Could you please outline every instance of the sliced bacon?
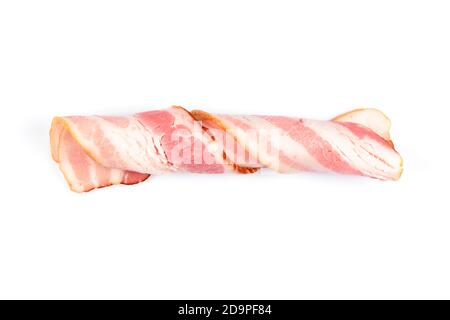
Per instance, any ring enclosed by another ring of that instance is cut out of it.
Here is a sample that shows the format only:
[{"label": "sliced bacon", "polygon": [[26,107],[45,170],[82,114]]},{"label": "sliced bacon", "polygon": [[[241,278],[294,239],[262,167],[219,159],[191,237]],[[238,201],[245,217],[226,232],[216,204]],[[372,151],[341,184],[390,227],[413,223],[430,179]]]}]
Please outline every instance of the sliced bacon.
[{"label": "sliced bacon", "polygon": [[161,174],[171,172],[222,173],[226,172],[253,173],[262,168],[268,168],[281,172],[313,171],[363,175],[384,180],[395,180],[400,177],[403,167],[402,158],[395,150],[389,135],[390,120],[376,109],[358,109],[333,118],[330,122],[279,116],[217,115],[198,110],[188,111],[181,107],[172,107],[168,109],[144,112],[128,116],[79,116],[57,117],[53,120],[50,135],[52,157],[59,165],[72,190],[81,192],[116,184],[134,184],[145,180],[152,174]]},{"label": "sliced bacon", "polygon": [[91,158],[72,135],[67,128],[61,127],[58,139],[59,146],[57,151],[54,151],[60,165],[60,168],[64,175],[70,187],[73,191],[80,192],[89,191],[93,189],[116,184],[135,184],[145,180],[151,175],[147,174],[113,168],[105,167]]}]

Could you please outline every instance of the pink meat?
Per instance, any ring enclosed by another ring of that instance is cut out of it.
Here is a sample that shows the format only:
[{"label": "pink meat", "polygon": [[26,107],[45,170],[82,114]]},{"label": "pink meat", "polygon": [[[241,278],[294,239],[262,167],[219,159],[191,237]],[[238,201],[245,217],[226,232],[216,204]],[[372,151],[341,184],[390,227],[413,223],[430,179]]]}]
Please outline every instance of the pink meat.
[{"label": "pink meat", "polygon": [[168,109],[144,112],[128,116],[72,116],[54,118],[50,132],[52,156],[59,164],[60,168],[73,191],[81,192],[116,184],[134,184],[145,180],[152,174],[162,174],[172,172],[217,173],[231,172],[252,173],[261,168],[268,168],[281,172],[315,171],[362,175],[385,180],[397,180],[402,172],[402,159],[395,150],[391,141],[386,140],[369,128],[360,124],[342,121],[319,121],[278,116],[252,116],[216,115],[196,110],[189,112],[180,107],[172,107]]}]

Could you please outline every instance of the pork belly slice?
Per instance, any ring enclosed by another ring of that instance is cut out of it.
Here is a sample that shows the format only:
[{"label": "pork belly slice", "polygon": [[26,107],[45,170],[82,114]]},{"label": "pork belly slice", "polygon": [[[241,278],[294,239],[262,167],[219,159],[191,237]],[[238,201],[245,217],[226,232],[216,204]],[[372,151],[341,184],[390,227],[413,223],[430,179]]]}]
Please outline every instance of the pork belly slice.
[{"label": "pork belly slice", "polygon": [[213,114],[199,110],[188,111],[181,107],[175,106],[167,109],[143,112],[128,116],[79,116],[57,117],[53,120],[50,135],[52,157],[56,161],[73,191],[82,192],[115,184],[132,184],[144,181],[152,174],[163,174],[173,172],[216,173],[232,172],[241,173],[253,173],[265,167],[279,172],[290,172],[309,171],[359,175],[385,180],[398,180],[404,168],[402,158],[396,151],[389,135],[390,121],[384,114],[375,109],[357,109],[338,116],[328,121],[322,121],[281,116],[259,115],[237,115]]},{"label": "pork belly slice", "polygon": [[114,168],[106,167],[102,165],[89,155],[89,150],[83,148],[82,146],[70,130],[69,127],[62,118],[55,118],[52,125],[51,136],[51,150],[53,159],[59,163],[59,167],[63,174],[71,189],[76,192],[86,192],[96,188],[104,187],[116,184],[135,184],[146,180],[151,174],[142,173]]},{"label": "pork belly slice", "polygon": [[211,122],[219,123],[221,127],[234,137],[240,146],[253,158],[257,159],[258,167],[266,167],[281,172],[311,171],[361,175],[377,178],[381,180],[396,180],[400,178],[403,168],[403,162],[401,157],[395,149],[389,135],[390,121],[384,114],[375,109],[357,109],[336,117],[329,121],[321,121],[280,116],[210,114],[199,110],[192,111],[193,116],[201,120],[208,119],[206,126]]},{"label": "pork belly slice", "polygon": [[164,155],[166,171],[175,171],[199,173],[222,173],[231,170],[230,165],[224,161],[223,154],[211,136],[202,128],[200,123],[196,121],[190,113],[182,107],[175,106],[168,109],[139,113],[134,116],[151,134],[155,143],[160,149],[160,153]]},{"label": "pork belly slice", "polygon": [[203,173],[222,173],[228,170],[232,170],[232,165],[224,163],[223,154],[215,147],[214,142],[209,134],[205,132],[188,111],[180,107],[172,107],[165,110],[151,111],[128,116],[78,116],[58,117],[54,118],[50,132],[52,158],[60,164],[60,168],[72,189],[78,192],[88,191],[97,188],[119,183],[130,184],[143,181],[153,174],[160,174],[179,171]]}]

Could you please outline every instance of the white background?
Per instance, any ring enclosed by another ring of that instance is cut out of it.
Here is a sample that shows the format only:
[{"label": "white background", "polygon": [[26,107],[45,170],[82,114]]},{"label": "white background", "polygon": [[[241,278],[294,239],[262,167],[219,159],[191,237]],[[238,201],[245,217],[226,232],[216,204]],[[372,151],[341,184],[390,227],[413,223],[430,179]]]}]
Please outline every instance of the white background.
[{"label": "white background", "polygon": [[[0,298],[406,298],[450,298],[449,122],[450,92],[450,9],[445,1],[41,1],[1,1],[0,10],[1,197],[0,204]],[[71,193],[50,154],[48,132],[53,116],[75,114],[122,114],[168,107],[173,104],[225,113],[276,114],[326,119],[359,106],[380,108],[393,120],[392,137],[405,162],[405,173],[399,182],[382,182],[366,178],[312,174],[200,175],[188,174],[151,177],[147,182],[134,186],[117,186],[82,194]]]}]

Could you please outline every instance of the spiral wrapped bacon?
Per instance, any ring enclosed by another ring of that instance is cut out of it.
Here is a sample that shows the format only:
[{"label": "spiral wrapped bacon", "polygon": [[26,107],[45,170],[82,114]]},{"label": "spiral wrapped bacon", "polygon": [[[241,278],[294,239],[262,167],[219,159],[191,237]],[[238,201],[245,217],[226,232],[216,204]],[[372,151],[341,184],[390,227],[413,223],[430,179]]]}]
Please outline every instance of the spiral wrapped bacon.
[{"label": "spiral wrapped bacon", "polygon": [[52,158],[57,161],[72,191],[81,192],[116,184],[134,184],[146,180],[150,175],[174,172],[215,173],[233,172],[240,173],[253,173],[262,168],[267,168],[280,172],[316,171],[360,175],[385,180],[397,180],[402,174],[402,159],[395,149],[389,136],[390,120],[376,109],[357,109],[326,121],[321,121],[278,116],[242,115],[228,115],[212,114],[198,110],[188,111],[181,107],[175,106],[164,110],[150,111],[127,116],[80,116],[54,117],[50,133]]}]

